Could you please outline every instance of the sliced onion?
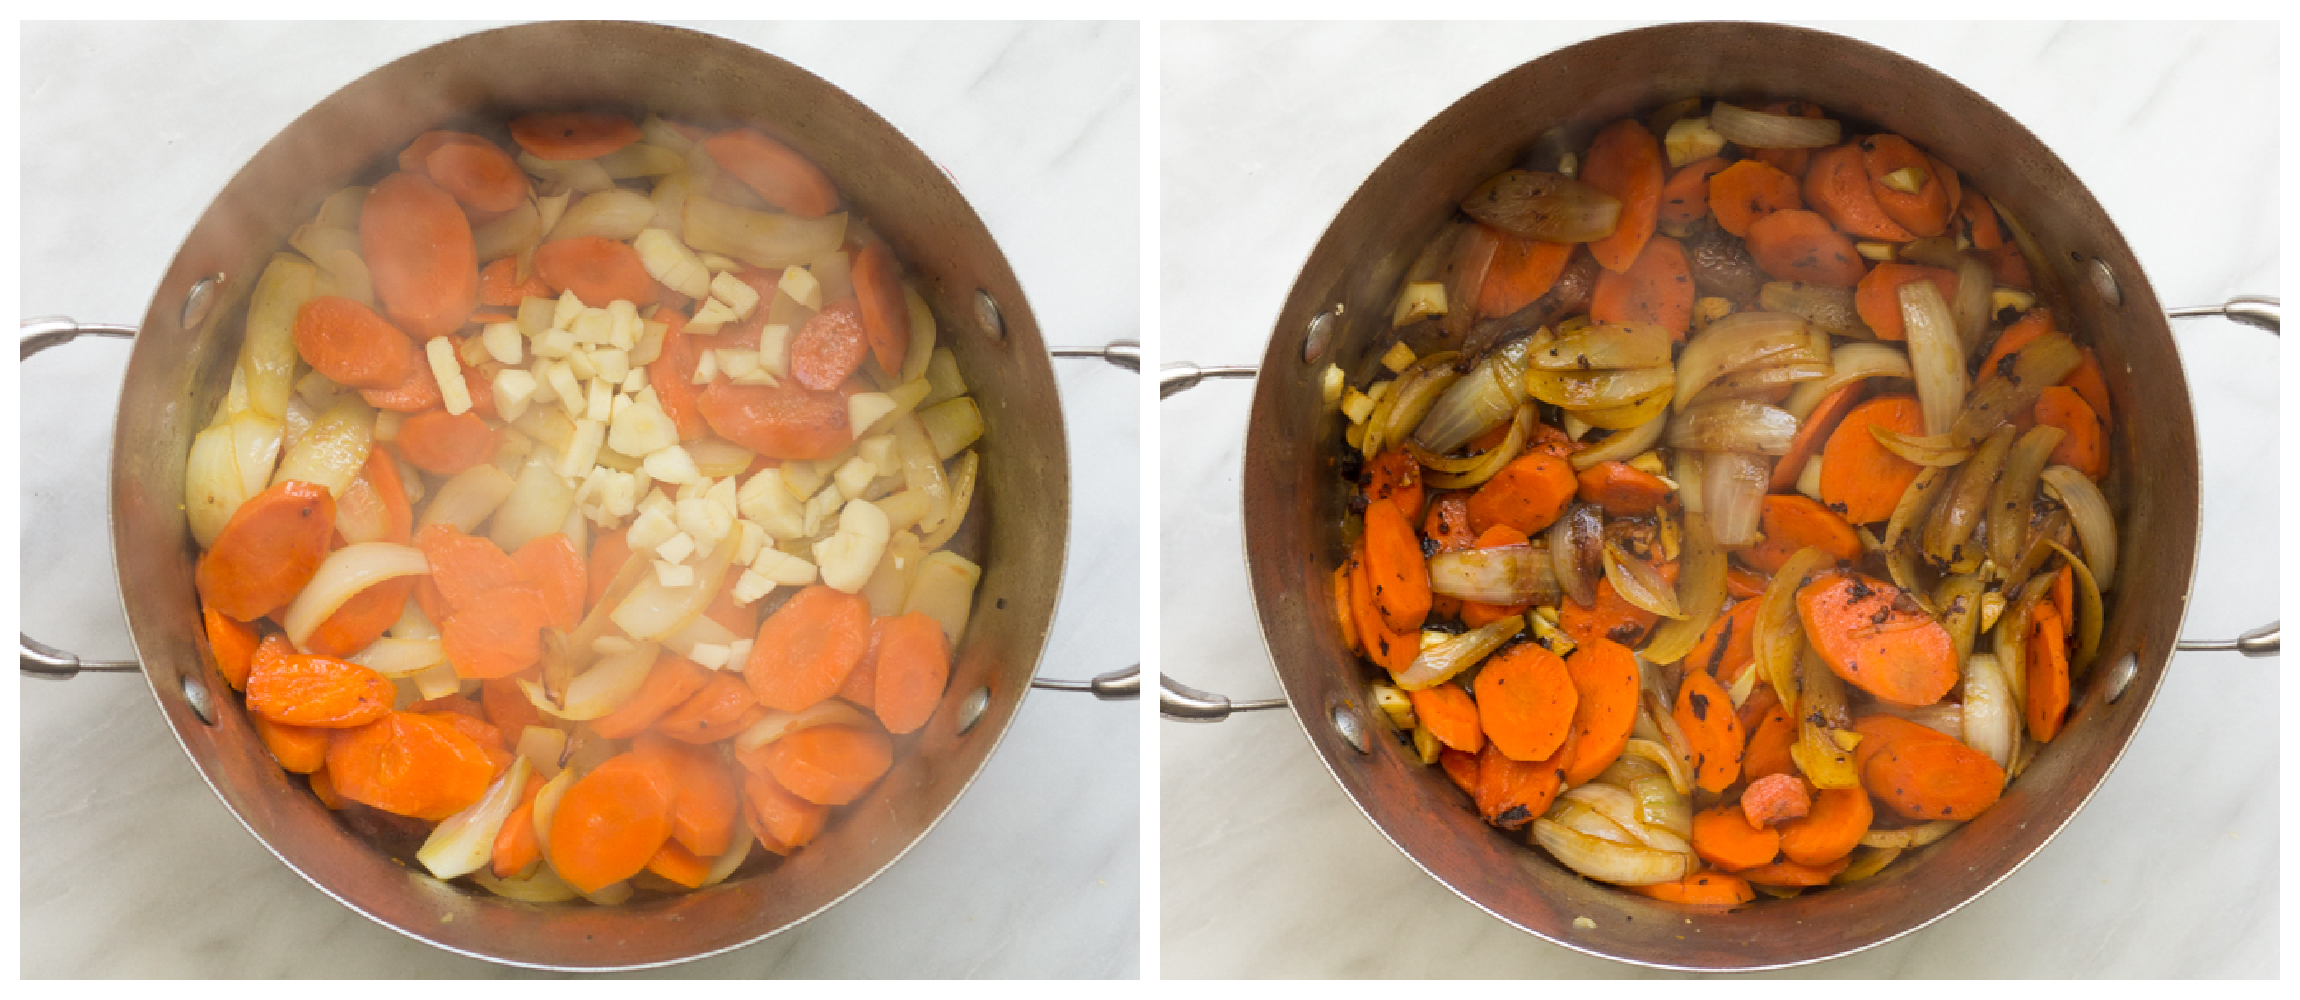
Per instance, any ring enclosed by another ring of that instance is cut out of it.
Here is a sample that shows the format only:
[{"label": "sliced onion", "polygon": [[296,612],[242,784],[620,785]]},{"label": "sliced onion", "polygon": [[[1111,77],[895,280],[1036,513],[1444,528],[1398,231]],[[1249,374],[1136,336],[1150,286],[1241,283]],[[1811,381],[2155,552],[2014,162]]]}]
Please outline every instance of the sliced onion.
[{"label": "sliced onion", "polygon": [[[1670,421],[1665,439],[1670,447],[1696,449],[1708,452],[1734,452],[1778,456],[1787,453],[1797,428],[1797,419],[1784,410],[1751,400],[1724,400],[1679,411]],[[1704,503],[1713,506],[1715,498],[1705,497]],[[1725,537],[1724,527],[1720,525],[1721,537]]]},{"label": "sliced onion", "polygon": [[1906,532],[1920,527],[1923,519],[1928,517],[1939,497],[1956,479],[1955,469],[1943,467],[1929,467],[1919,473],[1905,490],[1888,521],[1882,544],[1889,551],[1898,549],[1901,538]]},{"label": "sliced onion", "polygon": [[630,241],[650,225],[655,213],[654,203],[648,195],[628,189],[613,188],[589,194],[566,210],[547,237],[553,241],[585,237],[600,237],[618,241]]},{"label": "sliced onion", "polygon": [[748,470],[755,458],[755,453],[716,436],[699,441],[683,443],[682,447],[689,455],[701,475],[715,479],[741,474]]},{"label": "sliced onion", "polygon": [[[537,447],[526,456],[511,489],[491,512],[490,539],[506,552],[514,552],[536,538],[560,532],[575,504],[575,492],[555,472],[558,454],[548,447]],[[471,497],[473,511],[477,506],[479,497]],[[495,480],[488,480],[490,486],[499,485]],[[442,501],[449,492],[443,488]]]},{"label": "sliced onion", "polygon": [[2078,600],[2074,612],[2077,620],[2074,624],[2078,642],[2070,667],[2072,676],[2081,676],[2089,667],[2097,653],[2105,622],[2104,605],[2097,583],[2088,566],[2065,547],[2048,541],[2054,550],[2063,557],[2071,568]]},{"label": "sliced onion", "polygon": [[1560,796],[1546,812],[1543,818],[1564,828],[1612,844],[1641,848],[1647,847],[1640,838],[1612,817],[1582,802]]},{"label": "sliced onion", "polygon": [[1750,109],[1720,101],[1713,104],[1709,115],[1710,127],[1735,144],[1753,149],[1787,149],[1824,147],[1839,143],[1843,127],[1835,120],[1777,114]]},{"label": "sliced onion", "polygon": [[1855,305],[1853,289],[1831,287],[1808,283],[1775,281],[1766,284],[1760,289],[1758,305],[1764,310],[1801,316],[1815,328],[1835,335],[1873,341],[1877,336],[1859,316]]},{"label": "sliced onion", "polygon": [[543,241],[544,225],[540,210],[532,200],[528,199],[501,216],[473,229],[473,235],[476,258],[482,262],[491,262],[506,256],[528,254]]},{"label": "sliced onion", "polygon": [[1787,313],[1763,312],[1734,313],[1714,322],[1692,338],[1678,358],[1675,404],[1681,408],[1714,379],[1729,373],[1795,362],[1815,362],[1826,360],[1813,355],[1812,341],[1805,318]]},{"label": "sliced onion", "polygon": [[1697,776],[1697,760],[1689,739],[1676,721],[1669,707],[1674,699],[1656,686],[1659,680],[1653,665],[1640,659],[1638,664],[1640,679],[1640,707],[1643,724],[1660,738],[1656,741],[1678,760],[1689,777]]},{"label": "sliced onion", "polygon": [[1799,737],[1791,747],[1792,760],[1810,783],[1820,788],[1859,788],[1860,784],[1850,751],[1835,739],[1834,732],[1851,726],[1844,683],[1825,663],[1814,649],[1807,647],[1800,655],[1800,707],[1797,712]]},{"label": "sliced onion", "polygon": [[1670,388],[1664,387],[1648,395],[1617,406],[1602,407],[1566,412],[1565,418],[1569,435],[1576,424],[1581,425],[1585,431],[1590,427],[1612,430],[1624,430],[1640,427],[1667,414],[1672,396]]},{"label": "sliced onion", "polygon": [[1594,445],[1572,453],[1567,460],[1577,471],[1585,470],[1605,461],[1626,461],[1653,448],[1661,439],[1669,423],[1665,413],[1639,426],[1617,431]]},{"label": "sliced onion", "polygon": [[[1401,375],[1388,394],[1379,442],[1385,447],[1406,438],[1426,416],[1447,389],[1463,377],[1449,366],[1458,352],[1447,351],[1430,355],[1416,362]],[[1369,428],[1368,440],[1374,440]]]},{"label": "sliced onion", "polygon": [[819,726],[836,725],[852,726],[868,730],[879,730],[879,724],[874,718],[867,716],[842,699],[827,699],[797,713],[773,711],[737,736],[735,742],[737,751],[749,753],[794,733]]},{"label": "sliced onion", "polygon": [[1694,787],[1692,772],[1686,767],[1684,762],[1669,752],[1665,746],[1653,740],[1633,737],[1625,744],[1621,759],[1640,759],[1655,765],[1667,778],[1674,791],[1680,796],[1690,796]]},{"label": "sliced onion", "polygon": [[1684,519],[1684,542],[1675,594],[1684,616],[1659,624],[1643,652],[1647,659],[1657,663],[1676,663],[1691,651],[1722,610],[1726,599],[1727,554],[1714,537],[1707,515],[1688,513]]},{"label": "sliced onion", "polygon": [[437,639],[382,637],[346,658],[350,661],[388,678],[412,676],[439,663],[444,657],[443,644]]},{"label": "sliced onion", "polygon": [[1809,417],[1824,399],[1839,388],[1869,378],[1913,378],[1913,371],[1907,356],[1899,347],[1878,343],[1857,343],[1837,346],[1831,353],[1832,373],[1822,379],[1800,383],[1783,406],[1801,421]]},{"label": "sliced onion", "polygon": [[2019,739],[2018,717],[2015,713],[2010,689],[1994,656],[1986,653],[1975,653],[1966,660],[1961,709],[1961,740],[1997,763],[2000,768],[2008,768]]},{"label": "sliced onion", "polygon": [[1949,432],[1953,443],[1966,444],[1977,441],[1998,425],[2030,410],[2046,388],[2057,385],[2082,362],[2081,354],[2067,336],[2051,331],[2005,357],[1994,371],[1983,371],[1980,384],[1973,388]]},{"label": "sliced onion", "polygon": [[1674,588],[1652,565],[1623,550],[1617,540],[1607,539],[1600,551],[1607,580],[1611,582],[1616,593],[1629,603],[1647,612],[1671,619],[1683,617]]},{"label": "sliced onion", "polygon": [[1978,627],[1982,618],[1981,605],[1985,584],[1976,574],[1957,574],[1943,580],[1932,597],[1932,604],[1951,638],[1960,662],[1971,656],[1978,636]]},{"label": "sliced onion", "polygon": [[1678,488],[1680,504],[1687,513],[1705,513],[1707,508],[1701,485],[1705,476],[1703,453],[1693,449],[1676,449],[1673,454],[1671,466]]},{"label": "sliced onion", "polygon": [[2043,471],[2040,478],[2068,510],[2085,555],[2085,567],[2095,581],[2114,581],[2118,554],[2118,542],[2113,519],[2104,497],[2094,483],[2079,470],[2063,465],[2055,465]]},{"label": "sliced onion", "polygon": [[1410,692],[1442,683],[1482,660],[1525,629],[1524,615],[1512,615],[1481,627],[1421,648],[1407,670],[1394,675],[1399,687]]},{"label": "sliced onion", "polygon": [[1977,256],[1959,253],[1955,266],[1957,277],[1957,294],[1950,304],[1958,335],[1967,359],[1979,357],[1985,341],[1995,283],[1993,272]]},{"label": "sliced onion", "polygon": [[1601,369],[1635,369],[1671,365],[1673,340],[1666,327],[1644,323],[1598,323],[1555,339],[1532,354],[1529,360],[1531,368],[1551,371],[1582,372]]},{"label": "sliced onion", "polygon": [[1528,355],[1534,350],[1534,337],[1520,337],[1488,353],[1470,373],[1456,381],[1442,393],[1414,428],[1414,440],[1435,454],[1448,454],[1508,420],[1527,399],[1524,383]]},{"label": "sliced onion", "polygon": [[443,484],[416,522],[418,529],[434,524],[448,524],[465,533],[472,533],[513,494],[517,482],[492,464],[480,464],[460,472]]},{"label": "sliced onion", "polygon": [[1780,399],[1781,389],[1827,377],[1832,369],[1826,362],[1798,362],[1754,369],[1720,376],[1686,403],[1690,407],[1725,399],[1754,398],[1770,403]]},{"label": "sliced onion", "polygon": [[[580,894],[563,880],[548,865],[539,865],[530,877],[518,879],[502,879],[494,876],[489,869],[483,868],[473,871],[470,876],[480,885],[496,895],[517,901],[546,904],[565,902],[578,898]],[[747,837],[747,832],[738,825],[738,833]]]},{"label": "sliced onion", "polygon": [[1667,773],[1657,772],[1632,779],[1624,786],[1637,801],[1639,818],[1646,827],[1669,831],[1680,838],[1691,838],[1692,811],[1687,797],[1677,792]]},{"label": "sliced onion", "polygon": [[[1989,515],[1989,555],[2001,569],[2011,570],[2030,549],[2033,507],[2042,473],[2065,431],[2049,424],[2040,424],[2021,436],[2007,454],[1987,500]],[[1991,432],[1993,436],[2004,432],[2001,428]]]},{"label": "sliced onion", "polygon": [[628,650],[601,658],[586,671],[576,676],[568,687],[564,705],[553,703],[540,682],[519,679],[520,687],[538,710],[551,717],[578,722],[599,719],[618,708],[641,688],[660,651],[654,643],[641,643]]},{"label": "sliced onion", "polygon": [[683,215],[683,239],[698,253],[719,253],[765,269],[801,265],[839,249],[845,239],[848,218],[843,212],[810,218],[746,209],[690,192]]},{"label": "sliced onion", "polygon": [[976,485],[979,472],[979,456],[974,450],[968,450],[955,461],[949,475],[951,495],[949,506],[950,513],[940,525],[928,533],[921,543],[922,548],[929,550],[940,548],[950,540],[964,523]]},{"label": "sliced onion", "polygon": [[356,300],[372,308],[376,304],[369,270],[360,255],[358,236],[349,228],[322,225],[315,221],[299,227],[289,238],[290,245],[320,266],[324,273],[324,290],[315,285],[315,291]]},{"label": "sliced onion", "polygon": [[1928,845],[1939,840],[1960,825],[1957,821],[1941,820],[1916,826],[1893,830],[1881,830],[1873,829],[1861,836],[1860,843],[1864,847],[1910,849]]},{"label": "sliced onion", "polygon": [[1532,826],[1533,840],[1568,868],[1593,880],[1619,885],[1648,885],[1679,880],[1696,870],[1695,856],[1615,843],[1571,829],[1547,818],[1535,819]]},{"label": "sliced onion", "polygon": [[565,756],[569,740],[565,730],[543,725],[529,725],[522,728],[514,752],[529,762],[535,773],[545,781],[555,778],[561,771],[561,761]]},{"label": "sliced onion", "polygon": [[1818,547],[1807,547],[1796,552],[1776,571],[1763,594],[1752,632],[1752,642],[1756,668],[1774,687],[1777,698],[1793,718],[1799,713],[1798,659],[1803,645],[1801,622],[1794,598],[1807,576],[1833,562],[1833,557]]},{"label": "sliced onion", "polygon": [[700,887],[707,887],[721,883],[739,869],[747,858],[754,843],[754,839],[746,825],[738,823],[735,827],[729,849],[714,860]]},{"label": "sliced onion", "polygon": [[919,529],[930,532],[939,527],[950,516],[951,498],[950,486],[945,469],[923,427],[913,414],[895,421],[892,428],[907,488],[919,490],[929,501],[929,513],[920,521]]},{"label": "sliced onion", "polygon": [[1962,410],[1969,386],[1965,365],[1965,351],[1948,304],[1931,281],[1910,281],[1899,286],[1898,295],[1912,367],[1927,433],[1936,435],[1948,433]]},{"label": "sliced onion", "polygon": [[1928,467],[1951,467],[1959,465],[1973,455],[1972,447],[1952,447],[1945,435],[1909,436],[1879,424],[1869,424],[1869,430],[1878,443],[1897,456],[1915,464]]},{"label": "sliced onion", "polygon": [[651,642],[660,641],[678,632],[703,613],[722,587],[740,532],[730,532],[705,559],[693,567],[692,582],[684,586],[665,586],[657,574],[650,572],[643,575],[628,596],[615,605],[610,617],[614,624],[635,638]]},{"label": "sliced onion", "polygon": [[1993,489],[2006,467],[2006,458],[2013,444],[2013,427],[2006,425],[1997,429],[1974,450],[1971,460],[1957,470],[1955,483],[1940,500],[1927,521],[1923,541],[1924,549],[1937,562],[1944,565],[1962,562],[1964,546],[1983,519]]},{"label": "sliced onion", "polygon": [[[697,617],[683,629],[662,640],[663,647],[683,657],[691,658],[694,647],[698,645],[726,646],[746,636],[741,636],[709,615],[702,615]],[[740,671],[743,664],[731,663],[725,669]]]},{"label": "sliced onion", "polygon": [[[1602,783],[1593,782],[1570,788],[1560,795],[1560,800],[1581,805],[1608,819],[1648,848],[1676,853],[1692,853],[1683,838],[1664,828],[1647,828],[1638,799],[1624,788]],[[1656,775],[1665,788],[1667,780]]]},{"label": "sliced onion", "polygon": [[1522,237],[1556,243],[1585,243],[1610,237],[1619,224],[1622,201],[1586,183],[1561,174],[1512,169],[1490,178],[1461,203],[1462,210],[1476,220]]},{"label": "sliced onion", "polygon": [[1512,545],[1436,554],[1427,561],[1432,592],[1481,603],[1507,606],[1554,599],[1561,591],[1544,546]]},{"label": "sliced onion", "polygon": [[285,419],[300,358],[292,338],[293,322],[302,305],[314,295],[319,269],[288,254],[274,254],[259,277],[249,300],[244,335],[235,367],[245,375],[250,408],[275,419]]},{"label": "sliced onion", "polygon": [[1574,603],[1593,608],[1596,601],[1596,579],[1593,573],[1601,568],[1602,516],[1597,505],[1577,502],[1571,504],[1546,532],[1545,541],[1548,546],[1554,572],[1564,595]]},{"label": "sliced onion", "polygon": [[231,424],[227,422],[207,427],[195,436],[186,460],[184,496],[185,510],[193,536],[202,548],[211,545],[239,508],[255,492],[247,490],[238,462]]},{"label": "sliced onion", "polygon": [[299,649],[304,649],[313,632],[355,595],[379,582],[403,576],[428,574],[431,569],[421,549],[385,542],[369,542],[350,545],[330,553],[289,607],[281,622],[291,642]]},{"label": "sliced onion", "polygon": [[342,394],[297,440],[282,458],[272,477],[272,483],[299,481],[325,486],[333,496],[341,497],[370,455],[374,412],[355,393]]},{"label": "sliced onion", "polygon": [[527,758],[515,757],[512,763],[476,803],[440,822],[416,853],[417,860],[437,878],[450,879],[476,871],[488,863],[503,823],[521,801],[530,769]]},{"label": "sliced onion", "polygon": [[1528,394],[1540,401],[1568,409],[1581,410],[1620,406],[1636,402],[1657,393],[1669,390],[1676,382],[1676,369],[1667,366],[1649,368],[1581,373],[1563,373],[1536,369],[1528,372],[1525,379]]}]

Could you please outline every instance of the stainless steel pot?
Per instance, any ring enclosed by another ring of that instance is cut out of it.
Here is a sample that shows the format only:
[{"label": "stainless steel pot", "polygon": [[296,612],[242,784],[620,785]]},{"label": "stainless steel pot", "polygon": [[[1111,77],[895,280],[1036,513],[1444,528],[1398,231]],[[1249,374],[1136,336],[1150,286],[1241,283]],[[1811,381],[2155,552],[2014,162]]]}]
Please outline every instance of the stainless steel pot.
[{"label": "stainless steel pot", "polygon": [[[1259,370],[1176,366],[1164,375],[1169,389],[1212,375],[1258,374],[1243,462],[1243,519],[1249,571],[1264,640],[1291,705],[1320,757],[1360,809],[1408,857],[1462,897],[1513,925],[1574,950],[1656,968],[1711,970],[1775,969],[1852,953],[1917,929],[1968,902],[2033,856],[2090,797],[2131,740],[2174,651],[2195,562],[2198,490],[2195,433],[2186,385],[2164,312],[2118,231],[2065,165],[2013,119],[1958,83],[1895,53],[1821,32],[1760,24],[1696,24],[1635,30],[1568,47],[1515,69],[1466,96],[1407,139],[1357,190],[1322,236],[1293,286]],[[1340,421],[1320,404],[1317,373],[1335,362],[1362,385],[1386,344],[1386,310],[1402,270],[1467,192],[1554,128],[1574,148],[1606,122],[1685,96],[1723,94],[1812,99],[1840,114],[1899,132],[1964,171],[1973,185],[2003,200],[2050,250],[2059,303],[2100,349],[2120,415],[2116,461],[2149,472],[2129,482],[2122,531],[2128,541],[2099,667],[2075,695],[2071,724],[1993,810],[1947,839],[1865,883],[1721,914],[1691,912],[1589,882],[1479,821],[1445,778],[1387,738],[1363,694],[1372,673],[1338,643],[1322,582],[1343,555],[1336,534],[1348,492],[1329,464]],[[1169,716],[1216,719],[1241,706],[1166,682]],[[2205,311],[2276,329],[2274,300],[2248,300]],[[2182,646],[2274,653],[2274,626],[2234,643]]]},{"label": "stainless steel pot", "polygon": [[[437,45],[372,72],[311,109],[249,161],[192,228],[137,329],[56,324],[26,327],[22,357],[87,332],[136,337],[115,422],[110,488],[115,567],[138,661],[87,665],[24,638],[26,670],[141,669],[194,766],[259,841],[324,892],[388,927],[448,950],[518,966],[590,970],[657,966],[730,950],[798,923],[852,892],[913,847],[981,770],[1032,683],[1056,604],[1065,551],[1069,500],[1060,400],[1035,319],[1000,249],[950,180],[894,128],[837,88],[777,58],[711,35],[651,25],[582,24],[502,28]],[[807,852],[709,892],[616,908],[526,906],[455,888],[412,872],[345,829],[270,760],[226,689],[200,656],[190,571],[196,554],[179,509],[188,437],[212,406],[236,350],[247,291],[265,259],[322,198],[422,131],[459,118],[490,119],[516,108],[601,105],[699,120],[762,122],[818,161],[914,269],[984,407],[988,430],[981,484],[983,582],[946,701],[912,752],[863,800],[849,807]],[[1096,680],[1096,694],[1125,695],[1123,671]],[[1075,352],[1131,363],[1129,345]]]}]

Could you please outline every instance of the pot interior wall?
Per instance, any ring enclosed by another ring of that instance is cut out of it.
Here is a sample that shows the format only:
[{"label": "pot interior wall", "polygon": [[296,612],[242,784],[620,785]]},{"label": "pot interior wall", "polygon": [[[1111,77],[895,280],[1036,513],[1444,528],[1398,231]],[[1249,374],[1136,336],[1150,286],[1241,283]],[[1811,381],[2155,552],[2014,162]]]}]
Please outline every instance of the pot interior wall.
[{"label": "pot interior wall", "polygon": [[[949,809],[1004,734],[1035,671],[1061,581],[1068,516],[1068,466],[1056,387],[1035,319],[1000,249],[948,178],[893,127],[839,89],[783,61],[715,36],[654,25],[585,23],[508,28],[465,37],[411,55],[365,76],[307,112],[256,155],[210,206],[172,264],[145,319],[128,369],[116,426],[111,489],[117,570],[135,644],[163,710],[202,774],[263,844],[324,891],[385,925],[451,950],[507,963],[568,969],[646,967],[739,947],[797,922],[844,897],[894,861]],[[455,122],[500,131],[509,113],[536,108],[603,108],[712,125],[750,123],[778,136],[815,160],[907,264],[939,320],[939,343],[954,350],[987,423],[974,517],[956,546],[984,565],[966,640],[955,659],[946,701],[869,796],[840,810],[814,845],[712,890],[615,908],[523,905],[434,881],[349,831],[272,761],[200,651],[192,572],[197,553],[181,511],[185,449],[220,397],[238,347],[248,292],[266,260],[334,189],[379,178],[389,157],[420,132]],[[222,274],[218,304],[196,329],[185,330],[183,304],[197,281]],[[978,318],[977,289],[996,301],[1002,335]],[[972,703],[985,706],[962,733]]]},{"label": "pot interior wall", "polygon": [[[2197,541],[2197,451],[2184,374],[2157,301],[2123,239],[2078,179],[2030,133],[1980,96],[1914,61],[1862,43],[1807,29],[1755,24],[1691,24],[1636,30],[1579,44],[1528,63],[1471,93],[1414,134],[1371,175],[1330,225],[1297,279],[1260,368],[1244,465],[1247,549],[1265,641],[1299,720],[1337,780],[1388,838],[1439,881],[1505,921],[1572,949],[1654,967],[1719,970],[1781,967],[1841,955],[1886,941],[1945,915],[2003,878],[2056,834],[2106,776],[2147,710],[2180,629]],[[1320,401],[1318,376],[1330,361],[1365,385],[1388,344],[1388,309],[1403,271],[1470,191],[1543,138],[1580,150],[1603,124],[1690,96],[1813,100],[1837,115],[1897,132],[1952,166],[2028,225],[2052,261],[2039,282],[2067,328],[2099,351],[2118,419],[2113,465],[2146,472],[2123,477],[2119,531],[2125,543],[2098,665],[2074,688],[2070,724],[1983,818],[1863,883],[1716,915],[1685,910],[1581,879],[1518,839],[1484,825],[1439,770],[1421,766],[1366,703],[1371,671],[1338,642],[1323,583],[1343,558],[1338,533],[1350,488],[1334,470],[1342,419]],[[1338,304],[1339,331],[1325,354],[1305,359],[1305,330]],[[1357,750],[1332,721],[1346,715],[1371,737]],[[2099,270],[2114,276],[2115,296],[2094,279]]]}]

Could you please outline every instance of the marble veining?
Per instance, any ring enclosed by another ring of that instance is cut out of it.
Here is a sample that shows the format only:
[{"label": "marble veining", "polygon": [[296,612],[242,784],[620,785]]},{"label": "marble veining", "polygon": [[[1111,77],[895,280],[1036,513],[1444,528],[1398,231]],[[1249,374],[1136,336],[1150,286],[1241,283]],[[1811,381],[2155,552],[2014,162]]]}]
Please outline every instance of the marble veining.
[{"label": "marble veining", "polygon": [[[1772,975],[1784,977],[2235,977],[2277,973],[2277,663],[2216,654],[2180,655],[2124,760],[2054,843],[1992,891],[1932,926],[1854,957]],[[1169,24],[1161,31],[1164,357],[1206,364],[1257,362],[1297,270],[1341,204],[1397,143],[1460,96],[1527,59],[1620,26],[1552,22],[1541,25]],[[1354,808],[1290,719],[1260,713],[1209,726],[1161,723],[1161,974],[1171,977],[1673,977],[1583,955],[1524,934],[1461,899],[1422,872]],[[2121,228],[2167,306],[2278,292],[2276,30],[2258,25],[1984,24],[1820,25],[1912,56],[1958,79],[2021,120],[2073,168]],[[1238,473],[1249,389],[1210,382],[1162,405],[1162,643],[1166,670],[1187,683],[1242,699],[1277,689],[1255,622],[1239,542]],[[2277,617],[2277,467],[2277,341],[2252,329],[2217,321],[2176,325],[2201,437],[2203,528],[2187,635],[2224,638]]]},{"label": "marble veining", "polygon": [[[368,921],[314,889],[250,838],[188,764],[139,678],[89,675],[69,683],[21,681],[21,971],[32,977],[496,977],[532,975],[441,952]],[[23,35],[23,314],[135,323],[183,234],[238,166],[304,109],[373,66],[480,26],[473,24],[27,24]],[[805,924],[754,946],[658,973],[684,977],[1129,977],[1139,974],[1139,713],[1136,705],[1042,691],[1027,697],[998,751],[945,820],[881,878]],[[1130,24],[888,24],[699,25],[785,57],[847,90],[894,124],[954,176],[1007,254],[1051,343],[1093,343],[1134,335],[1138,321],[1138,29]],[[88,657],[131,656],[111,574],[103,490],[110,412],[128,350],[114,341],[50,351],[25,368],[21,612],[30,633]],[[1085,677],[1137,660],[1137,376],[1093,363],[1057,362],[1069,425],[1073,488],[1069,570],[1043,662],[1044,676]]]}]

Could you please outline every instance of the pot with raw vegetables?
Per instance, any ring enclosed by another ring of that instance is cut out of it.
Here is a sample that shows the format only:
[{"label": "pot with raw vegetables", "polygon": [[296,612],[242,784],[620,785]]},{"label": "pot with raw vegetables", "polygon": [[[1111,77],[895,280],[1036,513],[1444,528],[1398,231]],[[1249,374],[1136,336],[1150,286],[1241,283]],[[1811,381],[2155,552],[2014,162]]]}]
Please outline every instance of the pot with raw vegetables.
[{"label": "pot with raw vegetables", "polygon": [[[1980,98],[1902,57],[1812,31],[1761,25],[1683,25],[1612,35],[1527,64],[1465,98],[1396,151],[1346,205],[1304,267],[1260,370],[1244,469],[1246,542],[1265,638],[1305,730],[1351,798],[1418,864],[1487,911],[1564,946],[1659,968],[1742,969],[1802,964],[1880,944],[1959,907],[2039,850],[2098,784],[2132,733],[2170,654],[2194,547],[2195,445],[2176,353],[2130,253],[2050,151]],[[2080,266],[2124,277],[2115,303]],[[1905,111],[1912,89],[1927,96],[1925,118]]]},{"label": "pot with raw vegetables", "polygon": [[[259,839],[327,892],[381,922],[444,948],[508,963],[574,969],[647,967],[735,948],[817,913],[892,863],[944,813],[988,757],[1034,674],[1061,571],[1063,533],[1000,531],[988,508],[1017,524],[1065,524],[1067,465],[1048,359],[1020,290],[987,233],[943,175],[893,129],[825,82],[744,46],[676,28],[602,24],[507,28],[445,43],[379,70],[320,104],[249,163],[186,242],[144,327],[191,335],[139,338],[121,402],[112,494],[124,599],[144,668],[195,764]],[[551,69],[570,45],[599,55],[578,78]],[[699,88],[658,71],[667,64],[743,86]],[[27,338],[27,353],[81,331]]]}]

